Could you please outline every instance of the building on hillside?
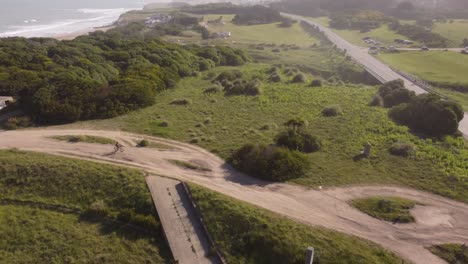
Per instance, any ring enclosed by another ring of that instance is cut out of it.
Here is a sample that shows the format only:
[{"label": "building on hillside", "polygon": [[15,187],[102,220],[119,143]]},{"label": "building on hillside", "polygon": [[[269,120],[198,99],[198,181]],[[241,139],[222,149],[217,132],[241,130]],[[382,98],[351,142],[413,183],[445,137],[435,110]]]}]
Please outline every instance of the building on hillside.
[{"label": "building on hillside", "polygon": [[211,34],[211,38],[223,38],[225,39],[231,37],[231,32],[218,32],[220,33],[215,32]]},{"label": "building on hillside", "polygon": [[172,19],[172,16],[166,14],[158,13],[160,14],[156,14],[150,17],[145,20],[145,26],[149,27],[153,27],[157,25],[158,24],[165,24],[169,23]]}]

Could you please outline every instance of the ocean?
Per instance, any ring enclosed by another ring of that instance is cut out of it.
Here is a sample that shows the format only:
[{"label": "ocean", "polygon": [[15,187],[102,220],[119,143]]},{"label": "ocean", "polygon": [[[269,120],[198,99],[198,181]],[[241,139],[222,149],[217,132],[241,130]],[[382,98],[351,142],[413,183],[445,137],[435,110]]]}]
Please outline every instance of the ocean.
[{"label": "ocean", "polygon": [[118,19],[121,14],[129,10],[136,9],[141,9],[145,4],[158,1],[156,0],[53,0],[0,0],[0,37],[18,36],[29,37],[51,37],[63,35],[86,30],[94,27],[105,26],[110,24]]}]

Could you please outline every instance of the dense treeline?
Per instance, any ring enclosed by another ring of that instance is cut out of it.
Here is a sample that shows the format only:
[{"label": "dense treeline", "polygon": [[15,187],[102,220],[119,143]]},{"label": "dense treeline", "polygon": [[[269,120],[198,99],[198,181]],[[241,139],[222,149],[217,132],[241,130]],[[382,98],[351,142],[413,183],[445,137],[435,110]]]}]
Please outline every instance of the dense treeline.
[{"label": "dense treeline", "polygon": [[413,40],[423,43],[429,47],[447,47],[447,39],[436,33],[433,33],[432,31],[420,26],[408,24],[401,24],[397,21],[390,23],[389,28],[392,30]]},{"label": "dense treeline", "polygon": [[339,29],[354,29],[361,30],[361,32],[366,32],[380,27],[383,23],[388,21],[388,18],[382,13],[377,11],[365,10],[351,10],[349,11],[345,11],[335,12],[330,15],[330,26]]},{"label": "dense treeline", "polygon": [[[132,30],[140,25],[130,25],[107,33],[96,32],[88,36],[83,36],[71,41],[58,41],[53,39],[39,38],[30,39],[20,38],[0,39],[0,94],[15,96],[20,107],[37,123],[64,123],[87,119],[113,117],[154,103],[156,93],[160,91],[174,86],[179,79],[219,65],[241,65],[247,61],[248,57],[244,52],[226,47],[215,47],[181,46],[167,43],[151,37],[147,38],[141,34],[139,39],[132,36],[145,33]],[[125,32],[133,32],[129,36]]]},{"label": "dense treeline", "polygon": [[283,21],[279,12],[271,8],[266,7],[258,5],[256,6],[248,7],[244,8],[241,12],[236,15],[233,20],[234,23],[240,25],[247,25],[266,24]]},{"label": "dense treeline", "polygon": [[265,24],[277,22],[281,22],[282,18],[279,12],[272,8],[266,7],[261,5],[247,6],[243,6],[235,5],[231,3],[210,3],[212,4],[207,4],[185,7],[181,10],[188,13],[199,14],[234,14],[236,15],[233,20],[234,23],[240,25],[246,25]]},{"label": "dense treeline", "polygon": [[[441,16],[464,19],[468,13],[468,5],[465,0],[452,0],[438,1],[434,2],[429,0],[425,2],[409,0],[404,1],[394,0],[282,0],[284,1],[273,3],[271,6],[276,9],[285,12],[293,13],[306,16],[327,16],[331,13],[347,10],[358,9],[377,10],[389,15],[403,19],[415,19]],[[445,2],[451,2],[447,5]]]}]

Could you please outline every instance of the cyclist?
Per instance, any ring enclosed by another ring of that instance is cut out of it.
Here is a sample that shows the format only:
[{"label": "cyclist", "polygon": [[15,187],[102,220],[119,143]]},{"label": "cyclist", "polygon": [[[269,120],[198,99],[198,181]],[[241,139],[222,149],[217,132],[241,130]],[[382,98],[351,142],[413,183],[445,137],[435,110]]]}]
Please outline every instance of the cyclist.
[{"label": "cyclist", "polygon": [[123,146],[118,142],[115,143],[114,151],[116,152],[120,151],[123,152]]}]

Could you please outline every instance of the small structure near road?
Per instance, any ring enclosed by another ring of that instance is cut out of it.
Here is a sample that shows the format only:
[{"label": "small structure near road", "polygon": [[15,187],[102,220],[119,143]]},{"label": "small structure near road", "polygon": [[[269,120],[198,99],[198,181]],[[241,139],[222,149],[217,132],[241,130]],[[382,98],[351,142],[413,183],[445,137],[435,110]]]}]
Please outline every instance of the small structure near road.
[{"label": "small structure near road", "polygon": [[371,157],[370,156],[371,146],[372,145],[368,142],[364,144],[364,148],[362,154],[367,158]]},{"label": "small structure near road", "polygon": [[146,19],[144,23],[145,23],[145,26],[149,27],[153,27],[157,25],[158,24],[165,24],[169,23],[172,19],[172,17],[171,15],[159,13],[160,14],[156,14]]},{"label": "small structure near road", "polygon": [[211,38],[221,38],[225,39],[231,37],[231,32],[216,32],[211,34]]}]

